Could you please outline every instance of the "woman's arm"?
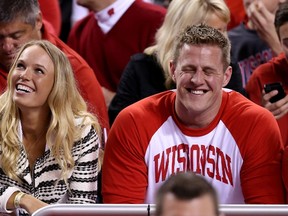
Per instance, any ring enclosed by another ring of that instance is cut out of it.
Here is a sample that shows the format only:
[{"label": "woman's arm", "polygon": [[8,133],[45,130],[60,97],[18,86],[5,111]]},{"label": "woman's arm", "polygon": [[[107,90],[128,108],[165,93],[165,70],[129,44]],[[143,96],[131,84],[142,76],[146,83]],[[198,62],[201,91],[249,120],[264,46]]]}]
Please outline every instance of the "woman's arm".
[{"label": "woman's arm", "polygon": [[76,143],[72,150],[73,157],[75,158],[75,164],[71,178],[69,180],[69,186],[70,190],[68,198],[68,203],[82,204],[85,203],[96,203],[97,196],[98,170],[98,165],[99,151],[100,145],[99,136],[95,130],[92,126],[89,126],[83,131],[83,135],[80,141]]},{"label": "woman's arm", "polygon": [[[19,201],[19,207],[25,209],[30,215],[36,211],[37,210],[48,205],[42,201],[36,198],[31,195],[27,194],[24,194]],[[7,204],[7,207],[10,207],[15,209],[16,208],[15,203],[15,198],[17,195],[18,194],[22,192],[15,192],[10,198]]]}]

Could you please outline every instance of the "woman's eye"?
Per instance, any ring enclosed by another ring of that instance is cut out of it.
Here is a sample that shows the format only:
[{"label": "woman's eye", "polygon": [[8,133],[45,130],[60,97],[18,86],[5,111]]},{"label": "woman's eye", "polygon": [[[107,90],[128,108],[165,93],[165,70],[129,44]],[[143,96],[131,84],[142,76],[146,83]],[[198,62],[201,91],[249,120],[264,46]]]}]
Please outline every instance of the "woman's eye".
[{"label": "woman's eye", "polygon": [[44,71],[41,69],[36,69],[36,72],[39,74],[44,74]]},{"label": "woman's eye", "polygon": [[17,69],[21,69],[25,67],[24,66],[22,63],[17,63],[16,67]]}]

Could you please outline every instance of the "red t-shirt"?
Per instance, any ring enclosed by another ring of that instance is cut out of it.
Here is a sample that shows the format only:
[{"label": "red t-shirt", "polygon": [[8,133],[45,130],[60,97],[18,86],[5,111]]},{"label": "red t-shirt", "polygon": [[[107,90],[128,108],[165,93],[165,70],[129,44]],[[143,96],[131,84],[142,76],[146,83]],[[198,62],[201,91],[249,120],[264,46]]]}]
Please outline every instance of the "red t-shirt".
[{"label": "red t-shirt", "polygon": [[235,91],[223,92],[223,97],[220,109],[212,122],[206,128],[196,129],[187,127],[181,123],[175,113],[175,92],[167,91],[146,98],[124,109],[117,117],[111,128],[106,145],[103,169],[102,193],[105,203],[155,203],[154,194],[167,178],[177,172],[191,171],[203,176],[213,185],[218,193],[220,204],[284,204],[284,190],[281,172],[281,163],[283,148],[280,132],[275,119],[269,111],[255,104]]}]

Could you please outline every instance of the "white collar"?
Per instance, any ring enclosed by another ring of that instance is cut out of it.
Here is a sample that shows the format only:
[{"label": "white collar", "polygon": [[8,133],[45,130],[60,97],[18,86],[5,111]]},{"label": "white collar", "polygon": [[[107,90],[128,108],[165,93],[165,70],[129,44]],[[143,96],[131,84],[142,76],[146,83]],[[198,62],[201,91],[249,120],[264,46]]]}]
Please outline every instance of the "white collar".
[{"label": "white collar", "polygon": [[104,34],[108,33],[118,21],[127,10],[133,3],[136,0],[116,0],[115,2],[102,10],[96,13],[95,12],[95,17],[97,20],[99,26],[102,30]]}]

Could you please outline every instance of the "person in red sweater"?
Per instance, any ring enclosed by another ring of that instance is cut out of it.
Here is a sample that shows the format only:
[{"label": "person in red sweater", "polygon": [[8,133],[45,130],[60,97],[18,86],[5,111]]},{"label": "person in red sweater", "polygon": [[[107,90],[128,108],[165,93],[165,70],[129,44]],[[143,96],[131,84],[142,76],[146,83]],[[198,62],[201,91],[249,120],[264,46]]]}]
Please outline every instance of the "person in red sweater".
[{"label": "person in red sweater", "polygon": [[50,1],[44,0],[38,0],[41,12],[42,12],[43,16],[44,19],[49,22],[54,29],[55,30],[55,34],[58,36],[60,35],[61,25],[61,13],[60,6],[58,0],[48,0]]},{"label": "person in red sweater", "polygon": [[92,113],[96,114],[99,119],[102,128],[109,128],[108,114],[103,95],[98,81],[93,71],[81,56],[80,56],[56,36],[50,33],[46,27],[46,23],[42,21],[42,15],[39,8],[38,0],[1,0],[0,3],[0,79],[0,92],[3,92],[7,85],[7,76],[12,62],[19,48],[25,43],[31,40],[37,40],[41,39],[48,40],[62,50],[67,56],[71,63],[78,86],[81,94],[87,104],[89,109]]},{"label": "person in red sweater", "polygon": [[285,147],[283,158],[282,172],[284,183],[286,190],[286,203],[288,200],[288,132],[288,95],[281,99],[275,102],[270,102],[270,99],[278,94],[277,90],[272,91],[266,94],[265,94],[263,89],[265,84],[278,82],[282,83],[285,92],[288,93],[288,73],[287,75],[288,66],[288,2],[280,4],[276,14],[274,22],[279,39],[284,52],[279,55],[268,62],[259,66],[253,73],[246,87],[247,92],[250,99],[254,102],[264,107],[270,111],[274,116],[277,120],[282,135],[282,139]]},{"label": "person in red sweater", "polygon": [[246,90],[249,98],[254,102],[270,110],[277,120],[281,130],[282,134],[283,141],[285,146],[288,146],[288,113],[288,96],[274,103],[268,102],[273,96],[277,95],[278,92],[275,90],[265,95],[263,89],[265,84],[278,82],[282,83],[284,89],[288,94],[288,76],[287,72],[288,68],[288,47],[287,43],[288,35],[288,3],[281,3],[276,13],[275,20],[275,25],[277,33],[281,43],[282,48],[284,52],[273,58],[268,62],[259,66],[254,70],[250,79],[246,86]]},{"label": "person in red sweater", "polygon": [[70,32],[67,43],[84,58],[93,69],[98,79],[103,91],[107,107],[114,96],[122,73],[130,58],[130,56],[136,53],[143,52],[145,48],[153,44],[156,31],[162,25],[166,11],[164,7],[144,2],[141,0],[105,0],[77,0],[78,4],[87,8],[92,12],[74,25]]}]

